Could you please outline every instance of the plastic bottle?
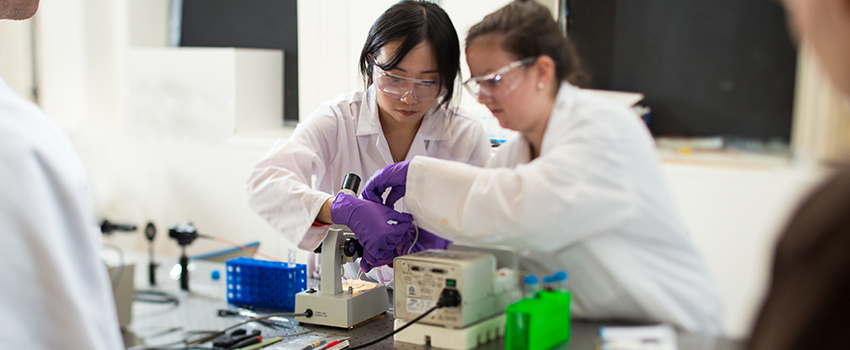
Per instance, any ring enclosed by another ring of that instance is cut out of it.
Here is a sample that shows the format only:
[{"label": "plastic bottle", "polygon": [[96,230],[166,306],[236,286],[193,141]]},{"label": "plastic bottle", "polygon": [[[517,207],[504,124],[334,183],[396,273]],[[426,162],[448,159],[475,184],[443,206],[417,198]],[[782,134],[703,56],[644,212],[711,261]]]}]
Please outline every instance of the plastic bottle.
[{"label": "plastic bottle", "polygon": [[524,278],[525,290],[525,298],[529,299],[535,297],[540,289],[540,288],[537,276],[533,275],[528,275]]},{"label": "plastic bottle", "polygon": [[564,271],[561,270],[556,272],[552,277],[555,290],[563,292],[567,292],[567,287],[566,283],[568,279],[568,274]]},{"label": "plastic bottle", "polygon": [[550,291],[554,290],[554,281],[554,275],[552,276],[545,276],[543,279],[543,283],[541,289],[544,290]]},{"label": "plastic bottle", "polygon": [[291,249],[289,249],[288,252],[288,267],[293,268],[296,266],[295,260],[296,258],[296,254],[295,250]]}]

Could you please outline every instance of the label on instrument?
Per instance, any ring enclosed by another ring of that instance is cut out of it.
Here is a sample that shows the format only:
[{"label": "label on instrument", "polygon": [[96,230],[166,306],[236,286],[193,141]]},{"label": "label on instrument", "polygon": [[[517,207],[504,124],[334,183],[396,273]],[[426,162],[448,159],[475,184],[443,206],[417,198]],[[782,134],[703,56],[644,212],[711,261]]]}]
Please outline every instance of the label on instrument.
[{"label": "label on instrument", "polygon": [[434,300],[421,299],[413,298],[408,298],[406,304],[406,311],[412,313],[421,313],[435,306],[438,303]]}]

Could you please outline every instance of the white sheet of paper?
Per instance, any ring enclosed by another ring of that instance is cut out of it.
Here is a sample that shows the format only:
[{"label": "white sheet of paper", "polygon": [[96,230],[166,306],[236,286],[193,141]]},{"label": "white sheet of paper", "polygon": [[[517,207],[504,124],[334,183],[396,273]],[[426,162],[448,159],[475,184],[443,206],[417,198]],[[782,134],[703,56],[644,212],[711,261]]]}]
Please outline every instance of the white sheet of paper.
[{"label": "white sheet of paper", "polygon": [[604,327],[600,328],[600,336],[603,350],[677,350],[676,333],[672,326],[664,324],[652,326],[616,327]]}]

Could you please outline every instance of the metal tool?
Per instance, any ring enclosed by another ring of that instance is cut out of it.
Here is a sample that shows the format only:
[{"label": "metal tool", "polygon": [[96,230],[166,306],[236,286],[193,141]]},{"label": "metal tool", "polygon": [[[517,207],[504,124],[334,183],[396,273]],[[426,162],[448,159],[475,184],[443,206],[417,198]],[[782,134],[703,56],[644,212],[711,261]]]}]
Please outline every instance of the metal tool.
[{"label": "metal tool", "polygon": [[[269,318],[256,321],[258,322],[273,327],[278,327],[293,328],[299,325],[299,323],[283,317],[271,317]],[[217,315],[221,317],[234,316],[239,316],[245,318],[255,318],[260,316],[256,312],[242,308],[237,309],[239,310],[219,309],[217,311]]]},{"label": "metal tool", "polygon": [[[232,349],[242,347],[240,344],[248,339],[259,337],[261,335],[261,331],[257,329],[252,330],[249,334],[244,328],[238,328],[228,334],[223,334],[214,339],[213,344],[215,347],[228,349]],[[246,346],[251,344],[243,344]]]}]

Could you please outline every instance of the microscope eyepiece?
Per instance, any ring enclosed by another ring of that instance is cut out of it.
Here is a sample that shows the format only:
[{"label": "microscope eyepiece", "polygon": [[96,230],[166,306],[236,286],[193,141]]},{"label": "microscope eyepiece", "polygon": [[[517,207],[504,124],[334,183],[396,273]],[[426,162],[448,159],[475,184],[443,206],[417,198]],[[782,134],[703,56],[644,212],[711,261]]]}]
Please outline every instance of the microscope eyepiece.
[{"label": "microscope eyepiece", "polygon": [[360,176],[354,173],[349,173],[344,176],[342,187],[342,190],[349,190],[355,193],[358,191],[360,184],[361,180]]}]

